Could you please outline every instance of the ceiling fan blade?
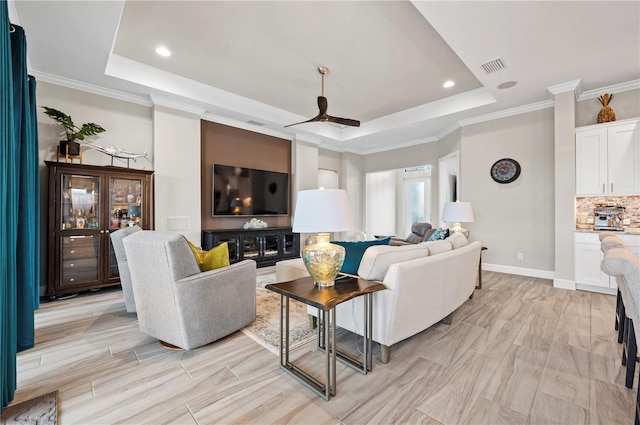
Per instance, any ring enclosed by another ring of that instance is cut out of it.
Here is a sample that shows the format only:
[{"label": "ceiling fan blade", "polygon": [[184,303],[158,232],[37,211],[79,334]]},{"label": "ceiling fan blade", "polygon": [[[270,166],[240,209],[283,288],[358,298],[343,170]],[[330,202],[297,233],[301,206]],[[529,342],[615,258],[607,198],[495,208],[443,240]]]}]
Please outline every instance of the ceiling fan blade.
[{"label": "ceiling fan blade", "polygon": [[323,96],[318,96],[317,100],[319,111],[318,115],[306,121],[301,122],[284,126],[284,128],[300,124],[312,122],[317,122],[328,121],[327,117],[326,112],[328,104],[327,99]]},{"label": "ceiling fan blade", "polygon": [[326,114],[328,106],[328,102],[325,96],[318,96],[317,100],[319,111],[319,116],[327,115]]},{"label": "ceiling fan blade", "polygon": [[360,121],[346,118],[335,117],[327,115],[327,121],[331,122],[348,126],[359,127],[360,125]]},{"label": "ceiling fan blade", "polygon": [[284,126],[284,128],[300,124],[312,122],[316,122],[321,120],[321,115],[317,115],[317,116],[308,120]]}]

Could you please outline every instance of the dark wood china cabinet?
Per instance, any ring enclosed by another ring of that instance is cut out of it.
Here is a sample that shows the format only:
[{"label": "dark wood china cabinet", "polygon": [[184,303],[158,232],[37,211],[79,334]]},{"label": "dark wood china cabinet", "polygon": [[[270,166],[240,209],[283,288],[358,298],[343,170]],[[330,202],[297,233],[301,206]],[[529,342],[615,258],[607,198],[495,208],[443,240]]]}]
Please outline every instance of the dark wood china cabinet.
[{"label": "dark wood china cabinet", "polygon": [[153,171],[109,166],[98,166],[46,161],[49,175],[48,221],[48,264],[47,295],[51,300],[62,295],[116,285],[120,283],[117,264],[109,234],[123,227],[137,225],[145,229],[153,229]]}]

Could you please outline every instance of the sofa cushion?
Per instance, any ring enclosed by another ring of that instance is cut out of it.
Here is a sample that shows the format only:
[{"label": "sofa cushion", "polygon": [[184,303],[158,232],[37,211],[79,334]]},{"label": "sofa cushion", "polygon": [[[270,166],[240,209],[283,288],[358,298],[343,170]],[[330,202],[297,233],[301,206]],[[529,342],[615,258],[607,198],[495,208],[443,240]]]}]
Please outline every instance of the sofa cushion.
[{"label": "sofa cushion", "polygon": [[331,241],[331,243],[345,247],[345,259],[341,271],[343,273],[357,275],[361,260],[365,252],[370,246],[379,245],[389,245],[390,237],[389,238],[354,242],[350,241]]},{"label": "sofa cushion", "polygon": [[427,249],[430,256],[436,255],[445,252],[451,251],[453,248],[452,243],[447,240],[440,240],[436,241],[425,242],[419,245],[424,245]]},{"label": "sofa cushion", "polygon": [[359,266],[357,273],[360,277],[370,280],[383,280],[388,268],[392,264],[406,261],[428,256],[428,251],[424,244],[412,244],[400,246],[371,246],[365,251]]},{"label": "sofa cushion", "polygon": [[624,248],[612,248],[606,252],[601,264],[601,270],[609,276],[617,276],[637,274],[640,269],[640,260],[635,256],[631,250]]},{"label": "sofa cushion", "polygon": [[208,251],[203,250],[197,247],[189,241],[187,241],[195,257],[201,272],[212,270],[230,265],[227,242],[222,243]]},{"label": "sofa cushion", "polygon": [[441,240],[445,239],[449,237],[449,229],[437,229],[428,239],[428,241],[434,241]]},{"label": "sofa cushion", "polygon": [[451,244],[454,250],[464,246],[468,245],[468,240],[464,234],[459,232],[453,232],[447,239]]}]

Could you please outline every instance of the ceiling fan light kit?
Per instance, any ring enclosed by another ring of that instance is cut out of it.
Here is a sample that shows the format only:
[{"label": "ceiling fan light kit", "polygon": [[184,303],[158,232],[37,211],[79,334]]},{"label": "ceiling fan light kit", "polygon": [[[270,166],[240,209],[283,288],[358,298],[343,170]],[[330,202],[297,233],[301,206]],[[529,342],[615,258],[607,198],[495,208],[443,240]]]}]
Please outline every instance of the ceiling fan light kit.
[{"label": "ceiling fan light kit", "polygon": [[331,116],[327,114],[328,104],[326,97],[324,97],[324,77],[329,71],[328,67],[323,66],[318,67],[318,71],[321,75],[321,96],[318,96],[317,100],[319,111],[318,115],[306,121],[301,122],[288,125],[284,128],[300,124],[312,122],[330,122],[346,126],[360,127],[360,121],[352,119]]}]

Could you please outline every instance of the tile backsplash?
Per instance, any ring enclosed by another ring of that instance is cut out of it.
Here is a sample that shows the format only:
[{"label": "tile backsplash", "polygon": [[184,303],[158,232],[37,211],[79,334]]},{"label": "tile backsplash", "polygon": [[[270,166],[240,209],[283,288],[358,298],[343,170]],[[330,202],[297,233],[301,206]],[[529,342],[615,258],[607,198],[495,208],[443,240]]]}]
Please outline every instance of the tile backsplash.
[{"label": "tile backsplash", "polygon": [[576,197],[576,229],[581,230],[588,230],[592,229],[594,220],[594,209],[596,205],[603,204],[621,206],[625,208],[624,213],[624,226],[625,230],[636,231],[640,231],[640,196],[604,196],[600,197]]}]

